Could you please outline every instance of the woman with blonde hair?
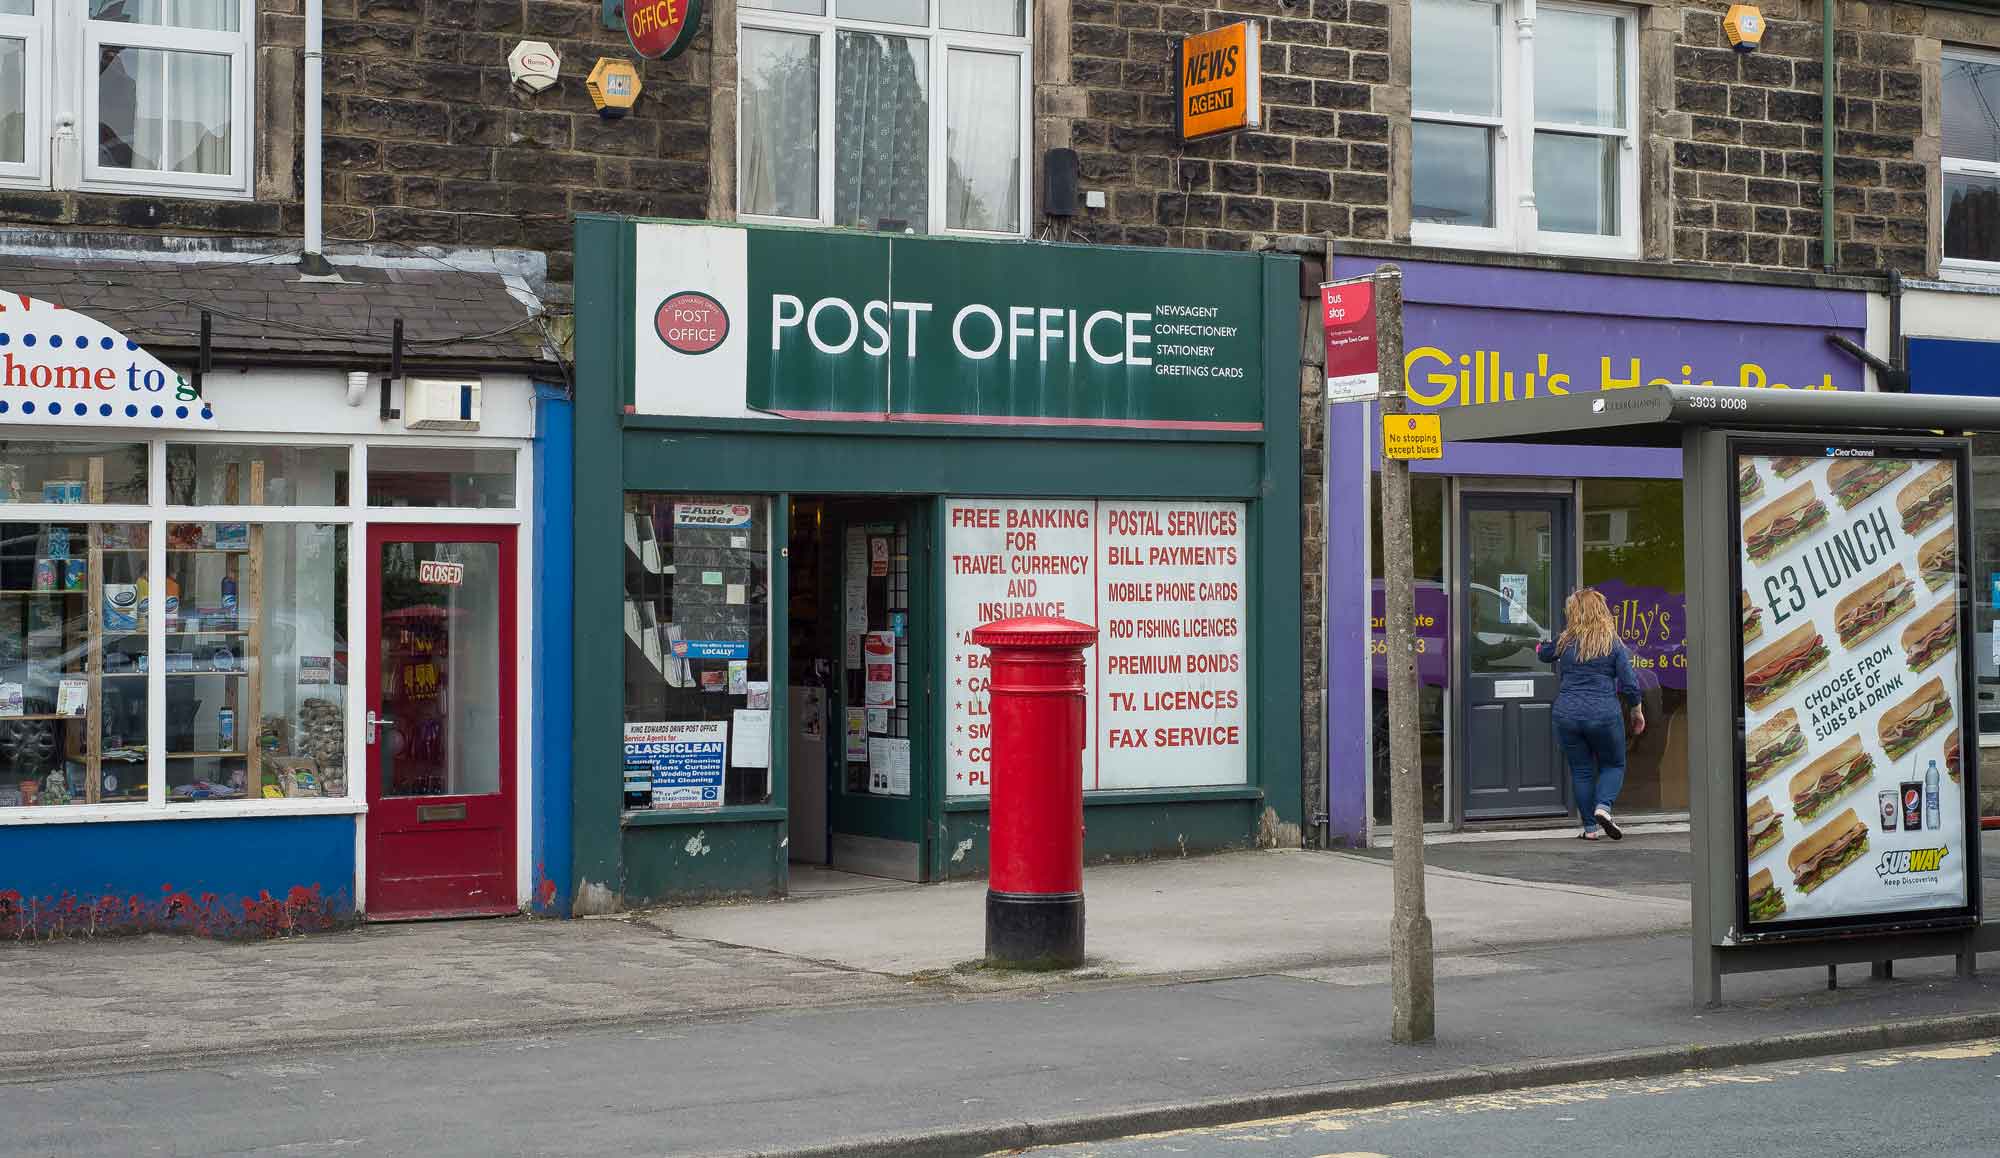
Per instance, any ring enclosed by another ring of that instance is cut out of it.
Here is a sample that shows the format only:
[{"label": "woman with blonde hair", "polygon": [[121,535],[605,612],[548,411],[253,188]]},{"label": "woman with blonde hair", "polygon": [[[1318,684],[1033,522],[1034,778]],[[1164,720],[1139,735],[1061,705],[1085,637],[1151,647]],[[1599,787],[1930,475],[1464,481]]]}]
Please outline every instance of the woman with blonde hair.
[{"label": "woman with blonde hair", "polygon": [[1565,625],[1557,639],[1539,644],[1537,658],[1556,665],[1559,684],[1552,715],[1556,734],[1570,768],[1578,811],[1584,827],[1580,839],[1598,840],[1601,832],[1616,841],[1624,835],[1610,812],[1624,779],[1626,762],[1624,704],[1634,737],[1644,732],[1645,723],[1629,650],[1620,637],[1604,597],[1587,586],[1572,593],[1565,604]]}]

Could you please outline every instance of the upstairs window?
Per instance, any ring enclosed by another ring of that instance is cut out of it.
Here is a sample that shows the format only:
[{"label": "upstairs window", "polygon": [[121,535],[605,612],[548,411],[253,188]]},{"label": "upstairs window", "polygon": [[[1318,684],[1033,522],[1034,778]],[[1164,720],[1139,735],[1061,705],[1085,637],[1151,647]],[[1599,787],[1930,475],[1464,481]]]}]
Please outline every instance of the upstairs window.
[{"label": "upstairs window", "polygon": [[243,196],[249,192],[253,0],[0,0],[0,183],[26,186],[203,196]]},{"label": "upstairs window", "polygon": [[1023,0],[744,0],[739,10],[738,212],[742,219],[882,229],[1017,235],[1023,231],[1027,176],[1029,53]]},{"label": "upstairs window", "polygon": [[2000,55],[1954,50],[1943,55],[1941,73],[1942,118],[1941,185],[1943,204],[1943,257],[1948,266],[2000,271]]},{"label": "upstairs window", "polygon": [[1622,8],[1522,0],[1416,0],[1413,8],[1412,117],[1412,234],[1418,243],[1631,257],[1638,252],[1638,199],[1635,85],[1637,16]]}]

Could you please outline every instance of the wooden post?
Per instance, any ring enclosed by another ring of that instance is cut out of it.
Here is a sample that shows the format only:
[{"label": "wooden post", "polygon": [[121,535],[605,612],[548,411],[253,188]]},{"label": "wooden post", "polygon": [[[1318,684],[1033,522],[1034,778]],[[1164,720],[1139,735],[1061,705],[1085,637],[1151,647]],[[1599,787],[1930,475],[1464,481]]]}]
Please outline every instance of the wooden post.
[{"label": "wooden post", "polygon": [[[1417,670],[1414,634],[1414,586],[1408,461],[1384,458],[1381,471],[1382,510],[1393,853],[1394,907],[1391,932],[1392,1038],[1399,1043],[1426,1043],[1436,1035],[1432,928],[1426,912]],[[1403,373],[1402,273],[1398,267],[1386,264],[1377,271],[1374,287],[1380,402],[1384,416],[1406,413]]]},{"label": "wooden post", "polygon": [[[262,746],[256,741],[261,731],[261,672],[265,527],[253,522],[248,533],[248,554],[241,557],[247,573],[238,572],[238,601],[236,627],[245,631],[242,662],[243,708],[237,726],[237,738],[247,752],[247,793],[255,798],[262,795]],[[265,490],[264,464],[260,458],[250,463],[248,503],[261,506]],[[225,565],[236,566],[237,556],[225,557]]]},{"label": "wooden post", "polygon": [[[87,556],[88,575],[83,597],[86,601],[86,670],[87,702],[82,725],[86,728],[85,753],[86,803],[101,803],[102,771],[102,744],[104,712],[103,651],[103,567],[102,532],[100,524],[91,522],[87,531]],[[104,477],[104,458],[95,455],[88,460],[88,498],[91,503],[103,503]]]}]

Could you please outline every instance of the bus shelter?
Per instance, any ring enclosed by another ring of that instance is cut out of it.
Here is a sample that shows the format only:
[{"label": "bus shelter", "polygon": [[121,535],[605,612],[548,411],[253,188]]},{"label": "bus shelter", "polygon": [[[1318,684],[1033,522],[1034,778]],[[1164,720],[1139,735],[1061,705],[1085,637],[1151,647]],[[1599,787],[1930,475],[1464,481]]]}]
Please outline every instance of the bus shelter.
[{"label": "bus shelter", "polygon": [[1979,949],[1998,946],[1981,926],[1978,734],[1973,682],[1984,637],[1974,635],[1972,607],[1990,585],[1969,573],[1973,503],[1968,432],[2000,430],[2000,399],[1657,385],[1453,409],[1441,416],[1444,439],[1586,447],[1678,447],[1682,450],[1689,786],[1692,852],[1693,993],[1698,1006],[1719,1002],[1724,974],[1825,964],[1832,984],[1839,964],[1867,962],[1887,976],[1895,960],[1951,955],[1969,976]]}]

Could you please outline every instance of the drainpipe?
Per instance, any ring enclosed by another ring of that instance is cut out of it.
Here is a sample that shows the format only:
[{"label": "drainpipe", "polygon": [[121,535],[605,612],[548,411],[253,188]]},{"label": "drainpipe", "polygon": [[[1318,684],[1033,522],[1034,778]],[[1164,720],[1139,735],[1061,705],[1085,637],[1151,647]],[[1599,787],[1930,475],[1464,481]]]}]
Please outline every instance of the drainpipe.
[{"label": "drainpipe", "polygon": [[323,0],[306,0],[305,10],[304,145],[304,250],[300,265],[308,276],[328,276],[335,272],[323,255],[323,173],[322,92],[323,62],[322,58]]},{"label": "drainpipe", "polygon": [[1821,153],[1822,177],[1821,200],[1822,224],[1821,233],[1823,270],[1830,273],[1836,269],[1834,214],[1835,210],[1835,147],[1837,131],[1835,124],[1835,81],[1836,73],[1835,50],[1836,31],[1835,22],[1836,0],[1822,0],[1823,48],[1822,75],[1822,140]]}]

